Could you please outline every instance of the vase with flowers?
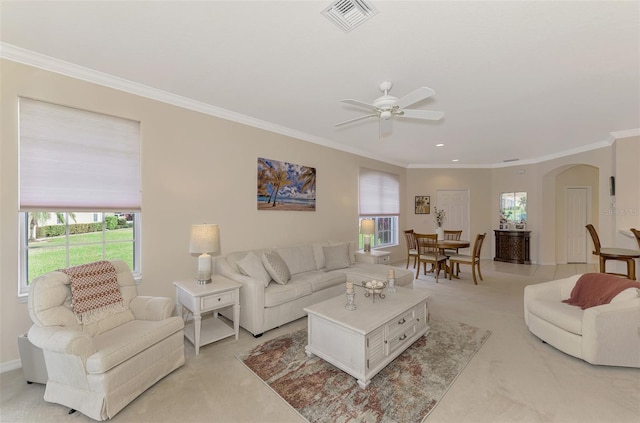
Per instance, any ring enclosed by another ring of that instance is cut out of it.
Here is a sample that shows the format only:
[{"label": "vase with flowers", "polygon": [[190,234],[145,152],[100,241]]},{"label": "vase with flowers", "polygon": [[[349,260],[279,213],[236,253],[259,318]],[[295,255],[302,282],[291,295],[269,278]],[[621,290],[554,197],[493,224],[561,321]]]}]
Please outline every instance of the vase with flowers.
[{"label": "vase with flowers", "polygon": [[437,226],[436,231],[438,239],[439,240],[445,239],[444,238],[444,230],[442,227],[444,221],[446,217],[446,211],[442,209],[438,209],[436,206],[434,209]]}]

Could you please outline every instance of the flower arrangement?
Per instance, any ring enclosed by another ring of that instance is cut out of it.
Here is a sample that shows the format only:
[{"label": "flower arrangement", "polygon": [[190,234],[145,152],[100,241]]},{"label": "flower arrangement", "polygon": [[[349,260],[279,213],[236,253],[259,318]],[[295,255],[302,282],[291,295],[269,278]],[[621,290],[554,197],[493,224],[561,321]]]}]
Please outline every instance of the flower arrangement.
[{"label": "flower arrangement", "polygon": [[442,209],[438,210],[436,206],[434,209],[435,213],[435,216],[438,228],[439,227],[441,227],[445,219],[446,215],[446,211]]}]

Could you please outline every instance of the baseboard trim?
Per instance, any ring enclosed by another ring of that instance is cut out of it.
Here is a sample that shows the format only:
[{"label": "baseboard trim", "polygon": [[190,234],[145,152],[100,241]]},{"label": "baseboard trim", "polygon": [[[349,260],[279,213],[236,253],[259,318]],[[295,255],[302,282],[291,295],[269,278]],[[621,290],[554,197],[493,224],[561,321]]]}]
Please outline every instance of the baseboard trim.
[{"label": "baseboard trim", "polygon": [[11,361],[3,363],[0,363],[0,373],[4,373],[13,370],[20,368],[22,368],[22,364],[20,359],[16,359]]}]

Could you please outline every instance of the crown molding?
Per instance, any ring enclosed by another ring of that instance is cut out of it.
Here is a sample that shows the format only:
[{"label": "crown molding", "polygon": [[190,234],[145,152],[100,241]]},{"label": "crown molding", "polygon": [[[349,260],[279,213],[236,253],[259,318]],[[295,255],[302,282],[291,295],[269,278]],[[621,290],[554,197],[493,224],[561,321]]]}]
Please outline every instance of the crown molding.
[{"label": "crown molding", "polygon": [[0,41],[0,58],[6,59],[81,80],[186,109],[261,129],[304,141],[309,142],[345,152],[403,167],[407,167],[405,163],[395,162],[355,148],[350,148],[332,141],[235,112],[151,87],[85,67],[48,56]]},{"label": "crown molding", "polygon": [[[483,165],[467,165],[463,164],[457,165],[453,165],[449,164],[445,165],[431,165],[409,164],[407,168],[456,168],[460,169],[479,168],[491,168],[489,169],[512,167],[527,165],[540,163],[573,155],[589,151],[606,147],[610,147],[617,138],[613,138],[610,136],[607,140],[598,142],[572,149],[566,150],[556,153],[532,159],[520,160],[504,163],[499,163]],[[622,131],[611,134],[617,134],[626,133],[630,131]]]},{"label": "crown molding", "polygon": [[42,54],[6,43],[0,41],[0,58],[6,59],[99,85],[186,109],[235,122],[300,140],[320,145],[340,151],[383,162],[405,168],[445,168],[458,169],[481,168],[498,168],[518,166],[538,163],[609,146],[617,139],[640,136],[640,128],[611,132],[607,140],[533,159],[512,162],[481,165],[465,164],[412,164],[392,160],[322,138],[225,109],[151,87]]}]

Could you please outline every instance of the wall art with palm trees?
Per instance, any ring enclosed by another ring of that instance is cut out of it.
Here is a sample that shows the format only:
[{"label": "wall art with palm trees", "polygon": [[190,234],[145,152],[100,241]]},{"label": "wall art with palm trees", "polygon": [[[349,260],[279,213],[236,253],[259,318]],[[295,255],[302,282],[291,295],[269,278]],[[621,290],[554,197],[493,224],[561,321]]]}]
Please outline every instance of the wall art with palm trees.
[{"label": "wall art with palm trees", "polygon": [[258,210],[316,211],[316,168],[263,158],[257,158],[257,204]]}]

